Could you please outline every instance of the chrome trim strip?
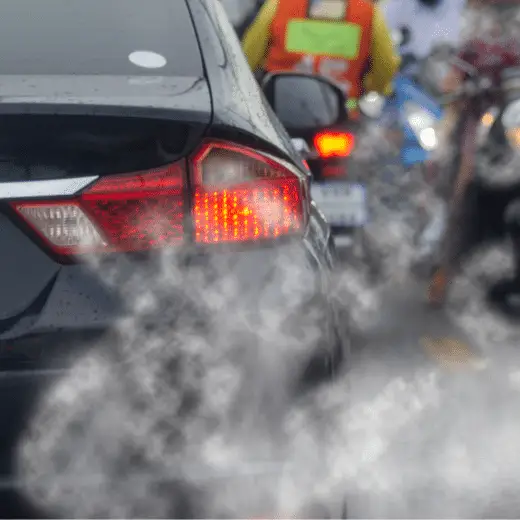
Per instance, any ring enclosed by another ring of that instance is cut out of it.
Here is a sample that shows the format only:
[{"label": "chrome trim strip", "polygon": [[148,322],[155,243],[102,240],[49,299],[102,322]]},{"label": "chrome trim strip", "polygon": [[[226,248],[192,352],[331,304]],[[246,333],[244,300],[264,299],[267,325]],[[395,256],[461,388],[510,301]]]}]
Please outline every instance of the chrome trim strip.
[{"label": "chrome trim strip", "polygon": [[0,182],[0,200],[11,199],[21,199],[42,197],[69,196],[73,195],[98,179],[98,176],[50,180],[32,181],[10,182],[4,183]]}]

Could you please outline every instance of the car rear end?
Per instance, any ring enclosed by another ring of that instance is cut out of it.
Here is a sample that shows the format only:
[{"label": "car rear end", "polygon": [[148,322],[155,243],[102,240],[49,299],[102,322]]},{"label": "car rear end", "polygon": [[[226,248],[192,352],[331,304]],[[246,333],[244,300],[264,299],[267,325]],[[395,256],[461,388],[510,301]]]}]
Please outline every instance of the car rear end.
[{"label": "car rear end", "polygon": [[[0,42],[6,51],[0,58],[0,249],[0,407],[2,418],[0,441],[0,516],[26,518],[33,514],[20,494],[14,479],[16,445],[39,396],[86,352],[96,347],[115,353],[128,338],[118,333],[117,323],[133,314],[140,292],[134,281],[147,283],[170,258],[177,277],[173,289],[162,287],[163,310],[175,327],[176,289],[182,285],[183,297],[199,278],[185,274],[198,265],[208,281],[230,272],[240,289],[233,308],[258,309],[258,294],[280,274],[280,259],[285,253],[294,268],[310,271],[306,285],[319,284],[319,260],[304,236],[309,235],[310,202],[308,182],[304,173],[287,160],[272,153],[257,139],[250,144],[230,140],[228,132],[208,132],[212,121],[211,89],[204,77],[204,68],[187,5],[182,1],[152,0],[145,11],[138,0],[111,0],[107,3],[54,0],[39,4],[24,0],[4,4],[0,25]],[[201,319],[212,319],[210,302],[204,300],[204,287],[193,288],[192,303],[200,299]],[[156,317],[164,325],[165,317],[159,308],[145,325],[153,328]],[[272,305],[280,305],[280,291],[271,297]],[[155,280],[157,291],[161,292],[161,280]]]}]

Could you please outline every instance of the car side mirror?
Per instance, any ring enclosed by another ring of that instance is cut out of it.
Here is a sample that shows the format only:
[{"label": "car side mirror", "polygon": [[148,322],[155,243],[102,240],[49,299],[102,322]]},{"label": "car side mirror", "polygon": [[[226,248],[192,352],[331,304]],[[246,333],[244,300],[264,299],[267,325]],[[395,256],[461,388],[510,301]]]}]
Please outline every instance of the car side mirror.
[{"label": "car side mirror", "polygon": [[285,72],[269,73],[262,82],[262,89],[268,101],[276,114],[291,136],[300,136],[302,132],[314,132],[345,122],[348,118],[346,104],[347,100],[341,89],[336,84],[324,77],[305,73]]}]

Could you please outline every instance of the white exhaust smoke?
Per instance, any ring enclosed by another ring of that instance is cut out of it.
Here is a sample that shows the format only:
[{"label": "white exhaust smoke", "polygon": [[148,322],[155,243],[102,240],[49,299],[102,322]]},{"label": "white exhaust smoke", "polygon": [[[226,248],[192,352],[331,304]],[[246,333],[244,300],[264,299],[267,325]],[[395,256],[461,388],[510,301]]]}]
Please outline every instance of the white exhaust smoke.
[{"label": "white exhaust smoke", "polygon": [[[355,330],[361,331],[367,345],[357,345],[352,366],[336,382],[304,395],[293,395],[291,383],[322,338],[323,312],[303,312],[315,281],[292,250],[272,255],[276,276],[267,276],[261,287],[239,285],[233,271],[245,266],[226,257],[208,267],[184,266],[184,258],[163,254],[148,274],[125,273],[124,265],[104,274],[108,283],[123,289],[132,312],[118,327],[119,347],[101,342],[42,396],[20,447],[18,462],[19,482],[27,495],[45,509],[67,517],[265,517],[338,517],[344,496],[348,498],[351,517],[503,517],[518,514],[517,486],[520,467],[516,446],[520,425],[517,414],[520,362],[511,361],[511,351],[520,344],[519,328],[492,315],[482,300],[484,283],[510,269],[510,256],[504,246],[476,258],[458,280],[450,301],[449,312],[493,361],[485,373],[443,374],[406,335],[384,334],[382,346],[370,343],[370,325],[391,311],[380,296],[387,285],[406,277],[415,253],[413,240],[418,211],[432,202],[428,191],[417,186],[417,178],[393,168],[393,178],[384,177],[390,144],[367,175],[374,218],[367,234],[383,259],[383,284],[371,285],[359,270],[346,266],[333,278],[334,296],[347,308]],[[361,160],[380,148],[382,128],[373,128],[358,138]],[[404,332],[413,325],[404,319],[395,326]],[[327,511],[310,508],[321,504]],[[425,192],[426,201],[415,198]]]}]

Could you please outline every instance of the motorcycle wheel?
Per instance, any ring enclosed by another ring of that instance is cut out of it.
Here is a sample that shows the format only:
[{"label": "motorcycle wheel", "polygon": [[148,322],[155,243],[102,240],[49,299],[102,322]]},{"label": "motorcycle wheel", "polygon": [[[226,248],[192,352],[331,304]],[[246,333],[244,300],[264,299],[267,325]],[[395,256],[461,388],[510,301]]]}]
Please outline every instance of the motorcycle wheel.
[{"label": "motorcycle wheel", "polygon": [[508,318],[517,320],[520,319],[520,279],[516,278],[512,279],[502,279],[489,288],[487,295],[487,300],[489,304],[501,314]]}]

